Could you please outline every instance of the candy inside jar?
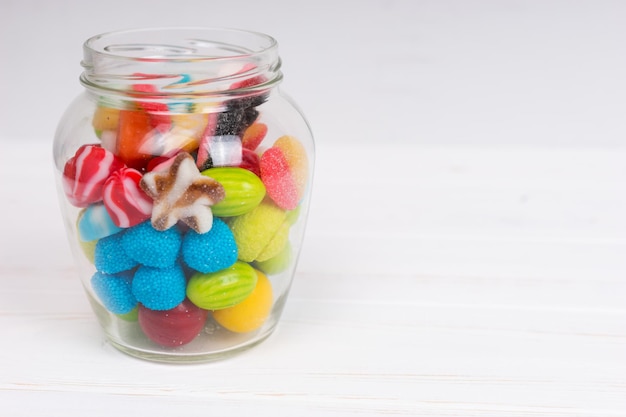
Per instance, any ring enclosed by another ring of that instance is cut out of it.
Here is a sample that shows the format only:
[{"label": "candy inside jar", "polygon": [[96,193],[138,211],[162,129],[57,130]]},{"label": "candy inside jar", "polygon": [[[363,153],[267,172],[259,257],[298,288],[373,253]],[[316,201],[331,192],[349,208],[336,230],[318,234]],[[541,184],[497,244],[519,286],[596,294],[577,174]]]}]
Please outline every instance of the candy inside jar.
[{"label": "candy inside jar", "polygon": [[117,32],[98,36],[86,41],[81,80],[86,89],[67,110],[56,133],[54,151],[61,205],[82,281],[97,317],[113,345],[132,355],[158,361],[202,361],[220,358],[254,345],[268,336],[276,326],[289,291],[304,232],[312,176],[313,141],[306,121],[277,88],[282,76],[274,39],[265,35],[243,31],[179,28]]}]

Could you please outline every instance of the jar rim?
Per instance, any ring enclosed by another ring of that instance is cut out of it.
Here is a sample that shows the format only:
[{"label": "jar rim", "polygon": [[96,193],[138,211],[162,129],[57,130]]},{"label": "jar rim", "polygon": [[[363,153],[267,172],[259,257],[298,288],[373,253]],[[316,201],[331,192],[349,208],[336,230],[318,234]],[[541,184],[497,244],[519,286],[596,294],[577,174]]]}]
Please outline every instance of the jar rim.
[{"label": "jar rim", "polygon": [[[262,54],[277,47],[277,40],[269,35],[259,32],[243,29],[193,26],[174,26],[170,27],[156,27],[128,29],[105,32],[91,37],[85,41],[83,45],[85,52],[119,59],[160,61],[165,62],[186,61],[190,59],[201,61],[226,60]],[[173,35],[179,38],[168,38],[168,44],[159,44],[155,39],[168,37]],[[232,52],[232,54],[215,55],[217,51]],[[249,43],[253,41],[263,42],[255,47]],[[154,56],[147,55],[149,52],[163,54]],[[175,41],[181,43],[185,42],[189,45],[175,45]],[[206,35],[206,39],[198,38]],[[203,47],[208,52],[202,52]],[[209,48],[214,53],[209,53]],[[141,51],[146,55],[141,56]],[[237,43],[233,42],[236,37]],[[243,41],[248,43],[244,46]]]},{"label": "jar rim", "polygon": [[248,30],[227,28],[174,26],[132,29],[107,32],[88,38],[83,45],[84,56],[81,65],[85,68],[79,80],[86,88],[122,93],[132,90],[132,86],[137,84],[148,85],[150,94],[168,96],[220,94],[228,90],[229,94],[247,94],[266,90],[282,80],[281,66],[277,41],[270,35]]}]

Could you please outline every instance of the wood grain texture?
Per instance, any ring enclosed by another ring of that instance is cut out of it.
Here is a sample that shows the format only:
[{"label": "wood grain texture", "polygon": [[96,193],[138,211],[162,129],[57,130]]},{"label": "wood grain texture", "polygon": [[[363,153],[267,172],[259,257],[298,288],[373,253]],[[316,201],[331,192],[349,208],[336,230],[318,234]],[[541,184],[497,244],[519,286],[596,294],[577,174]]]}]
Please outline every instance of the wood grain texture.
[{"label": "wood grain texture", "polygon": [[[2,234],[0,312],[3,346],[0,358],[0,415],[49,417],[130,415],[169,416],[183,412],[188,415],[325,416],[568,416],[601,417],[626,416],[626,174],[624,150],[593,149],[497,148],[396,146],[380,148],[320,144],[308,232],[296,279],[279,328],[267,341],[240,356],[213,364],[176,366],[149,363],[125,356],[106,342],[85,300],[73,266],[57,206],[48,143],[34,142],[30,144],[3,143],[4,155],[29,154],[38,171],[26,171],[19,181],[0,181],[0,192],[4,197]],[[0,167],[3,179],[17,170],[16,160],[8,157]]]}]

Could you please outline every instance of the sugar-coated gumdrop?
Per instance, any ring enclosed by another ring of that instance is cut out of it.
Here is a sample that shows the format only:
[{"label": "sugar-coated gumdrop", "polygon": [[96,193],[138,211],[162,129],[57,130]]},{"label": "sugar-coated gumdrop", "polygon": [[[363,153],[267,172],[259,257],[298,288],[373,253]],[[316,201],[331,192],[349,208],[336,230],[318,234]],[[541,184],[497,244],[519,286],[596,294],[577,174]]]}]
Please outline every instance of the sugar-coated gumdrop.
[{"label": "sugar-coated gumdrop", "polygon": [[228,226],[220,219],[214,217],[212,227],[207,233],[200,234],[190,229],[184,237],[181,250],[183,259],[190,268],[205,273],[215,272],[231,266],[237,259],[237,247],[232,233]]},{"label": "sugar-coated gumdrop", "polygon": [[183,270],[178,266],[167,268],[156,268],[145,266],[140,266],[135,273],[132,282],[132,292],[138,301],[146,307],[152,310],[168,310],[173,308],[182,302],[185,298],[186,282]]},{"label": "sugar-coated gumdrop", "polygon": [[172,267],[176,262],[179,252],[182,240],[181,234],[177,228],[171,228],[164,231],[160,231],[153,228],[149,220],[128,229],[123,235],[121,239],[121,246],[127,255],[138,263],[149,266],[159,268],[165,268]]},{"label": "sugar-coated gumdrop", "polygon": [[[229,223],[231,229],[238,247],[239,259],[246,262],[251,262],[257,259],[259,255],[263,253],[266,248],[271,247],[271,252],[280,252],[283,248],[277,244],[272,244],[272,242],[277,236],[283,245],[287,242],[284,238],[284,228],[288,227],[285,211],[281,209],[269,201],[265,200],[251,211],[240,216],[233,218]],[[268,259],[273,256],[267,256]]]},{"label": "sugar-coated gumdrop", "polygon": [[142,305],[139,306],[138,313],[138,321],[141,328],[145,335],[153,341],[161,346],[172,347],[181,346],[190,342],[198,336],[204,326],[208,316],[208,311],[200,308],[196,306],[187,299],[172,309],[159,311],[150,309]]},{"label": "sugar-coated gumdrop", "polygon": [[267,274],[277,274],[284,271],[288,268],[291,263],[292,257],[292,249],[291,244],[287,242],[281,252],[276,255],[275,256],[263,261],[255,261],[253,265],[255,268]]},{"label": "sugar-coated gumdrop", "polygon": [[124,166],[123,162],[112,153],[98,145],[83,145],[77,151],[65,164],[62,180],[65,193],[70,203],[78,207],[86,207],[90,204],[98,202],[102,200],[102,189],[105,182],[112,173]]},{"label": "sugar-coated gumdrop", "polygon": [[94,255],[94,262],[96,269],[100,272],[107,274],[115,274],[132,269],[137,266],[137,262],[128,256],[121,243],[122,241],[123,232],[118,233],[101,239],[97,242]]},{"label": "sugar-coated gumdrop", "polygon": [[260,163],[261,177],[266,186],[269,195],[276,203],[280,207],[287,210],[292,210],[296,208],[303,196],[307,185],[308,171],[308,160],[305,148],[297,139],[291,136],[281,136],[273,145],[273,146],[262,154]]},{"label": "sugar-coated gumdrop", "polygon": [[123,168],[113,173],[106,181],[103,188],[103,201],[105,206],[115,225],[125,228],[131,227],[140,223],[151,217],[153,204],[153,200],[140,188],[139,183],[142,177],[140,172],[132,168]]},{"label": "sugar-coated gumdrop", "polygon": [[268,317],[271,311],[273,300],[272,286],[268,278],[262,272],[256,271],[258,278],[255,288],[249,296],[241,302],[231,307],[214,311],[213,318],[223,327],[231,331],[239,333],[254,331],[261,327]]},{"label": "sugar-coated gumdrop", "polygon": [[280,226],[274,235],[260,253],[256,256],[255,260],[262,262],[272,258],[278,255],[284,248],[288,241],[290,228],[290,224],[285,220]]},{"label": "sugar-coated gumdrop", "polygon": [[91,284],[94,291],[106,309],[115,314],[126,314],[132,311],[137,306],[137,301],[131,291],[131,277],[128,273],[124,274],[110,275],[97,272],[91,277]]},{"label": "sugar-coated gumdrop", "polygon": [[292,210],[296,208],[300,199],[297,184],[282,150],[276,147],[272,147],[263,153],[260,160],[260,164],[261,178],[271,199],[280,207],[286,210]]}]

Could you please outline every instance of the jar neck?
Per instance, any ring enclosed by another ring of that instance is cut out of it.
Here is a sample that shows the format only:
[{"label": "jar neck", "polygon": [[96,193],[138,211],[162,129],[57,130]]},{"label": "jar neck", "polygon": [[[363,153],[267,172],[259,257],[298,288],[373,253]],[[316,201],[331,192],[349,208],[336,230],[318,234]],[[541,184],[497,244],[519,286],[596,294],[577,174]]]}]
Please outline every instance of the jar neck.
[{"label": "jar neck", "polygon": [[107,33],[91,38],[84,43],[83,71],[80,80],[85,87],[98,93],[117,94],[152,100],[157,99],[164,100],[197,97],[220,99],[262,95],[282,80],[281,65],[277,43],[272,37],[260,33],[228,29],[190,28],[163,28],[134,30]]}]

